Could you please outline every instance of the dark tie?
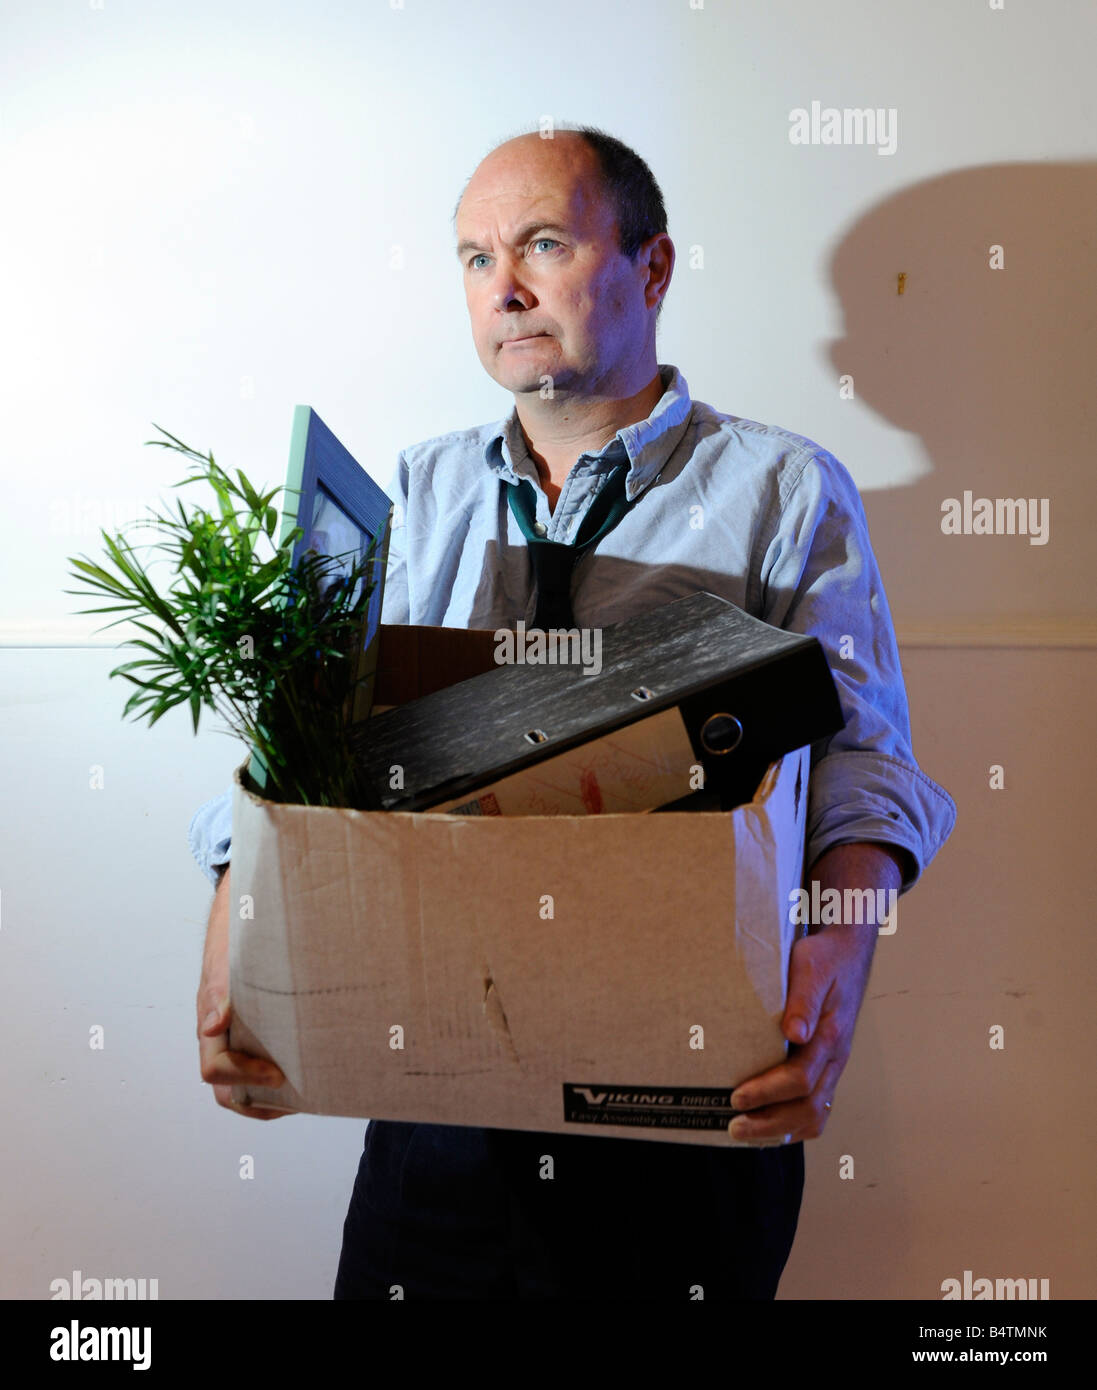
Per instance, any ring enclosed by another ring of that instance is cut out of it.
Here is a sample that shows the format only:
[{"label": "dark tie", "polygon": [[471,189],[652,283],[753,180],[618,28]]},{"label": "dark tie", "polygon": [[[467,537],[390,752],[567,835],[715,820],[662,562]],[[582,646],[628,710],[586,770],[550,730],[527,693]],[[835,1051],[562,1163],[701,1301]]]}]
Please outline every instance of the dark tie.
[{"label": "dark tie", "polygon": [[625,461],[615,466],[582,521],[573,545],[540,538],[534,530],[536,515],[536,494],[530,481],[524,478],[516,485],[508,483],[508,502],[527,540],[536,587],[538,605],[530,628],[549,629],[573,629],[575,625],[570,599],[570,587],[573,567],[579,556],[595,546],[619,521],[634,503],[625,498],[625,482],[629,464]]}]

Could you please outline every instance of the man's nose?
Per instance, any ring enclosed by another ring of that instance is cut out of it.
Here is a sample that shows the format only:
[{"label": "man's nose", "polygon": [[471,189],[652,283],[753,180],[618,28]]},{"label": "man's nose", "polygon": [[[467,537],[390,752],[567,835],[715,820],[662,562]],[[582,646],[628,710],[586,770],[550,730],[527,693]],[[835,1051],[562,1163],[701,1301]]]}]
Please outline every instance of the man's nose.
[{"label": "man's nose", "polygon": [[527,294],[516,287],[508,290],[498,292],[495,297],[495,307],[500,311],[508,311],[515,308],[528,309],[531,305]]},{"label": "man's nose", "polygon": [[500,311],[506,311],[516,308],[527,309],[532,307],[533,295],[521,281],[513,269],[508,266],[500,266],[492,300],[494,308]]}]

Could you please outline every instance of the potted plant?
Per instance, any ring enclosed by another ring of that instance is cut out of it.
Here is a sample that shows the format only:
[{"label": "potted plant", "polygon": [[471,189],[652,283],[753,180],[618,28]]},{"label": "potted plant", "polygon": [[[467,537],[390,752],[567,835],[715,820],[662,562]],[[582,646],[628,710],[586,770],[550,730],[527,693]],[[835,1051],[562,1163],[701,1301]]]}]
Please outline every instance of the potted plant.
[{"label": "potted plant", "polygon": [[[66,593],[110,598],[110,604],[78,612],[123,614],[104,629],[129,620],[147,636],[124,640],[146,654],[111,670],[138,687],[122,710],[154,723],[173,707],[189,703],[196,733],[203,706],[217,714],[251,749],[266,799],[299,804],[377,809],[376,793],[358,777],[350,732],[355,693],[367,677],[358,677],[357,649],[374,584],[376,542],[364,556],[306,554],[295,566],[292,552],[303,531],[298,526],[275,541],[279,513],[272,501],[281,489],[261,493],[239,469],[235,476],[156,425],[165,438],[145,442],[181,452],[191,461],[189,475],[173,486],[205,481],[216,495],[217,512],[176,503],[177,515],[156,513],[139,527],[156,527],[162,539],[147,545],[135,546],[125,534],[101,531],[107,558],[101,566],[85,556],[69,558],[72,577],[85,586]],[[138,552],[155,551],[170,573],[159,584]]]}]

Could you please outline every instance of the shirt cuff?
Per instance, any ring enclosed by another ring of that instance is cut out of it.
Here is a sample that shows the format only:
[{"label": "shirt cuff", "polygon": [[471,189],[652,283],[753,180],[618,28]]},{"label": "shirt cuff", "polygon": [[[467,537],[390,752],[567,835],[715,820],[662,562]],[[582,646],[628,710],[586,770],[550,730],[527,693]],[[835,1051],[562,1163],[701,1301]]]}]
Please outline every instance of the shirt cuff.
[{"label": "shirt cuff", "polygon": [[827,755],[813,767],[810,780],[805,870],[830,848],[843,843],[882,842],[908,851],[911,861],[899,892],[903,894],[913,887],[954,828],[957,810],[951,796],[913,764],[880,752],[846,750]]},{"label": "shirt cuff", "polygon": [[231,858],[232,810],[233,789],[231,788],[202,805],[191,819],[188,831],[188,842],[192,855],[215,889],[218,885],[221,877],[215,870],[229,863]]}]

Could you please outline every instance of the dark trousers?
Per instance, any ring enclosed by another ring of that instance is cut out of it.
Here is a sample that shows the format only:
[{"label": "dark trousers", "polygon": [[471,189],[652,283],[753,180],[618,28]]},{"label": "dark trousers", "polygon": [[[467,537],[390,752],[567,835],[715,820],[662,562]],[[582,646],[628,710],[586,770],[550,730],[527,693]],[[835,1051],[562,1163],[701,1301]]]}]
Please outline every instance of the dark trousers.
[{"label": "dark trousers", "polygon": [[774,1148],[717,1148],[668,1142],[373,1121],[369,1126],[347,1217],[334,1294],[335,1299],[392,1299],[398,1286],[404,1298],[773,1299],[793,1242],[803,1189],[803,1143]]}]

